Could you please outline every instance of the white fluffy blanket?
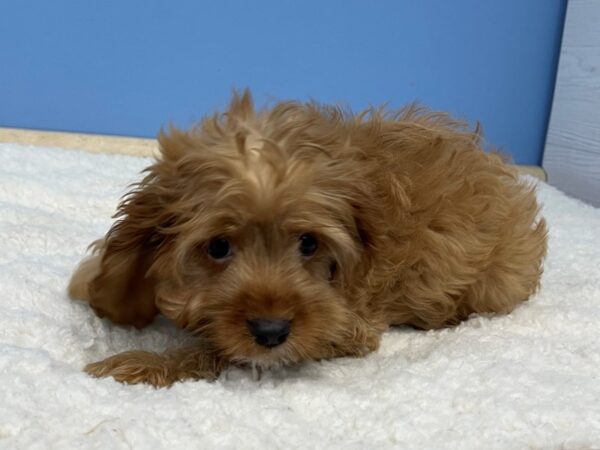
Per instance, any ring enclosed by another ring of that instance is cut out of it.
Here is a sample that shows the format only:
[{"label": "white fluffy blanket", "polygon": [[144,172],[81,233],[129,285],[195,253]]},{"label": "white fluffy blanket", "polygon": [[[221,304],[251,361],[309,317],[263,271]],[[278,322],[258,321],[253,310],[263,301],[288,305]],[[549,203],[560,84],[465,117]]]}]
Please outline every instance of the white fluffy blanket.
[{"label": "white fluffy blanket", "polygon": [[267,374],[256,382],[248,371],[234,369],[212,384],[204,381],[179,383],[170,389],[155,390],[145,385],[125,386],[108,379],[92,379],[80,371],[85,364],[127,349],[163,349],[185,340],[183,333],[161,320],[142,331],[118,327],[97,318],[86,305],[68,300],[64,291],[71,271],[85,252],[87,245],[106,231],[119,198],[149,160],[121,156],[93,155],[81,152],[0,144],[0,448],[100,448],[104,449],[157,448],[301,448],[320,449],[343,448],[488,448],[600,448],[600,211],[571,198],[542,183],[539,193],[550,228],[550,246],[541,293],[506,317],[476,317],[455,328],[432,332],[398,329],[386,333],[380,351],[365,358],[312,363]]}]

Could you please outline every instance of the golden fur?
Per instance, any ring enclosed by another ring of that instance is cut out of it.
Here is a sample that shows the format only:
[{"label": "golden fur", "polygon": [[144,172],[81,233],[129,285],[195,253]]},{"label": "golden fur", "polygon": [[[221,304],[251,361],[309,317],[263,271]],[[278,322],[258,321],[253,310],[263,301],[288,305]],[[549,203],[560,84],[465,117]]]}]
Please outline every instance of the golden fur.
[{"label": "golden fur", "polygon": [[[198,336],[197,346],[157,354],[137,351],[120,354],[85,367],[92,376],[111,376],[123,382],[165,386],[187,378],[214,378],[226,365],[247,363],[260,367],[342,356],[359,356],[378,349],[381,333],[390,326],[405,324],[425,329],[438,328],[458,323],[473,313],[507,313],[537,290],[546,248],[546,228],[533,191],[500,156],[480,150],[480,134],[444,114],[410,106],[395,113],[375,108],[355,116],[332,106],[283,102],[269,109],[255,111],[249,93],[235,95],[226,114],[210,116],[187,132],[173,128],[159,136],[161,157],[147,169],[147,176],[122,200],[117,213],[118,220],[103,240],[94,243],[95,253],[75,271],[69,290],[71,297],[87,300],[98,315],[118,323],[144,327],[159,313]],[[283,319],[291,322],[290,336],[284,344],[269,349],[255,343],[248,328],[249,319]],[[218,262],[207,255],[208,241],[225,236],[233,249],[232,256]],[[298,237],[308,232],[317,237],[319,248],[313,256],[303,257],[298,250]]]}]

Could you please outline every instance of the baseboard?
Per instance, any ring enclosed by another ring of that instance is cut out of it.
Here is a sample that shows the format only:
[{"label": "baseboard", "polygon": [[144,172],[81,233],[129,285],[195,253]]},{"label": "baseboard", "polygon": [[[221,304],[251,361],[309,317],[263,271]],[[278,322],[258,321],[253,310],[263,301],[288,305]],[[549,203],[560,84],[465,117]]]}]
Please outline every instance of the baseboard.
[{"label": "baseboard", "polygon": [[[153,139],[78,133],[33,130],[13,128],[0,128],[0,142],[9,142],[35,146],[56,147],[67,149],[76,149],[96,153],[123,154],[133,156],[148,157],[156,154],[158,150],[157,142]],[[518,169],[523,173],[533,176],[546,182],[547,178],[545,171],[540,166],[532,166],[518,165]]]},{"label": "baseboard", "polygon": [[528,175],[532,176],[539,179],[543,181],[548,181],[547,174],[543,168],[539,166],[525,165],[517,165],[518,170],[522,173]]},{"label": "baseboard", "polygon": [[27,145],[83,150],[94,153],[123,154],[133,156],[151,156],[158,151],[158,146],[156,140],[152,139],[107,135],[64,132],[46,131],[0,127],[0,142],[9,142]]}]

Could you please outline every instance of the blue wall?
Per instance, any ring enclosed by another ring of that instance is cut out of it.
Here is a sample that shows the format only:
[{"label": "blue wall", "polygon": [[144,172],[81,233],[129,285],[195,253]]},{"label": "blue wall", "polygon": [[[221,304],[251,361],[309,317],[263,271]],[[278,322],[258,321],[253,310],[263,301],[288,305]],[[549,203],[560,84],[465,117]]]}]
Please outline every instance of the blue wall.
[{"label": "blue wall", "polygon": [[511,153],[519,163],[536,164],[540,163],[552,94],[566,0],[378,0],[165,1],[102,1],[4,1],[0,6],[0,126],[8,126],[154,137],[161,124],[171,121],[183,126],[226,104],[232,87],[251,87],[259,103],[275,98],[313,98],[326,102],[346,101],[355,109],[384,102],[396,107],[415,99],[467,119],[482,121],[488,141]]}]

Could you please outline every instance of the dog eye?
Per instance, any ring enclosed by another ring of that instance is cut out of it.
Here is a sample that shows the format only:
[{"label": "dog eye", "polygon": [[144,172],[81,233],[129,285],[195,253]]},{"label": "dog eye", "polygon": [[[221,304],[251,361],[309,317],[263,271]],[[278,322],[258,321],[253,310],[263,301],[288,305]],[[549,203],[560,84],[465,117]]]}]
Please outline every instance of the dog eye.
[{"label": "dog eye", "polygon": [[231,250],[231,246],[228,240],[224,238],[217,238],[210,241],[208,247],[208,253],[211,258],[215,260],[221,260],[231,256],[232,252]]},{"label": "dog eye", "polygon": [[318,242],[316,237],[313,234],[307,233],[300,236],[300,240],[299,249],[301,254],[306,257],[312,256],[316,252],[318,248]]}]

